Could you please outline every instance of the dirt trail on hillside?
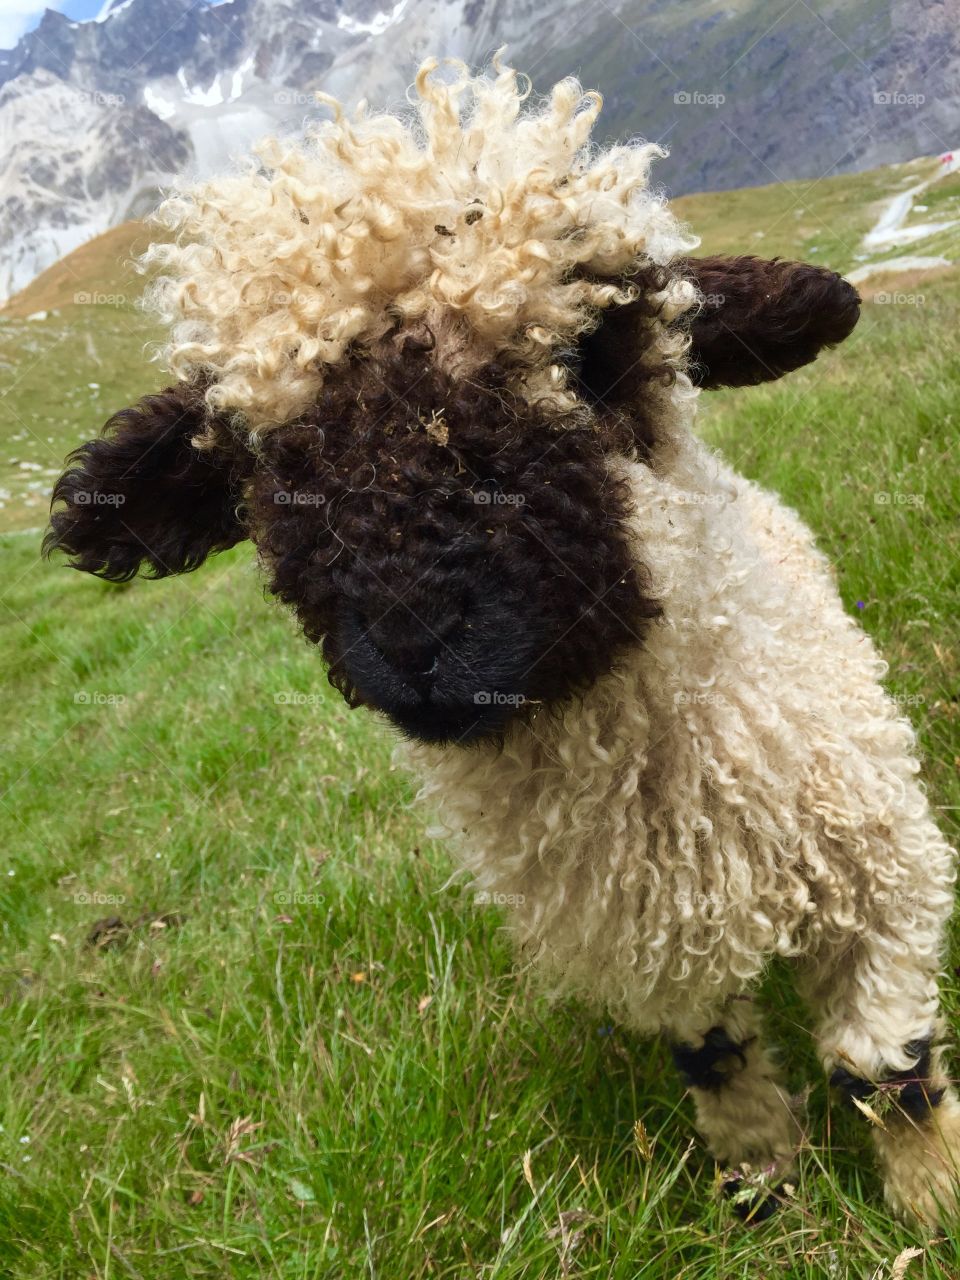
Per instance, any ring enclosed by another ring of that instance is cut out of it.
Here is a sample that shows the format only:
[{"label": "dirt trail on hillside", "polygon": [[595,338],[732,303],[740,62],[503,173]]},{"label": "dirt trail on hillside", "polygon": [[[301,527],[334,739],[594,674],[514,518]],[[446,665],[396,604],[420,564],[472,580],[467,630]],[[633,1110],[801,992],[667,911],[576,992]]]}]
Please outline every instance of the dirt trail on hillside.
[{"label": "dirt trail on hillside", "polygon": [[[874,252],[904,247],[958,225],[958,219],[935,222],[916,223],[908,228],[905,224],[911,213],[918,197],[948,174],[960,171],[960,152],[946,152],[938,171],[931,177],[890,198],[884,205],[874,225],[862,239],[862,248]],[[880,272],[894,271],[927,270],[951,265],[951,260],[941,256],[904,255],[894,258],[866,264],[848,273],[846,278],[854,284]]]}]

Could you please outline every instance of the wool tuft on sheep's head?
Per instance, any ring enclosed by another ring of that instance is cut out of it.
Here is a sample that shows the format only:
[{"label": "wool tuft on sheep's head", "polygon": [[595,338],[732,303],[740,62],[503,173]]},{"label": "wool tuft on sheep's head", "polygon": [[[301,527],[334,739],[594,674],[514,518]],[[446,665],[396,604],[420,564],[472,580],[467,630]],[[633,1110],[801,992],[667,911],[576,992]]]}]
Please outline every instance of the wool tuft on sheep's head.
[{"label": "wool tuft on sheep's head", "polygon": [[744,385],[779,377],[848,335],[860,302],[851,286],[821,267],[751,258],[690,258],[696,241],[681,228],[647,176],[660,148],[641,142],[601,149],[588,145],[601,97],[565,79],[539,104],[516,72],[495,62],[489,74],[471,75],[462,64],[428,61],[419,70],[412,107],[406,116],[333,111],[298,140],[267,140],[241,171],[173,191],[156,215],[174,239],[151,246],[142,263],[155,277],[147,296],[171,335],[163,356],[177,384],[113,416],[100,438],[78,449],[57,486],[46,550],[65,550],[75,567],[114,581],[183,572],[248,536],[256,543],[274,594],[295,609],[307,638],[322,646],[332,681],[352,705],[371,705],[419,741],[467,743],[501,735],[536,709],[561,704],[610,668],[659,612],[632,520],[631,493],[623,462],[668,469],[691,419],[696,386]]}]

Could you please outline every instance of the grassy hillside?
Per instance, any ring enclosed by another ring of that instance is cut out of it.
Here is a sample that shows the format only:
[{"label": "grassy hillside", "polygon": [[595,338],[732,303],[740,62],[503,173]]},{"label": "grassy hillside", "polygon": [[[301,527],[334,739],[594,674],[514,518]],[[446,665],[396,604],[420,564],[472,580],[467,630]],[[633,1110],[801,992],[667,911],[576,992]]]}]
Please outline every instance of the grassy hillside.
[{"label": "grassy hillside", "polygon": [[[138,231],[132,227],[42,278],[0,323],[0,459],[5,497],[0,652],[3,658],[0,918],[1,922],[0,1273],[23,1280],[45,1277],[249,1277],[489,1280],[781,1277],[893,1278],[895,1259],[911,1244],[924,1253],[901,1261],[905,1278],[960,1275],[960,1241],[917,1240],[887,1221],[861,1127],[831,1105],[785,971],[770,975],[770,1024],[796,1091],[809,1089],[810,1136],[795,1203],[762,1228],[746,1232],[714,1195],[712,1163],[692,1139],[691,1109],[659,1043],[640,1041],[570,1005],[549,1008],[512,968],[496,911],[445,885],[451,864],[423,835],[408,781],[390,768],[388,732],[342,707],[289,619],[263,600],[250,549],[243,545],[182,580],[109,587],[36,559],[47,489],[66,449],[92,433],[108,413],[162,380],[142,355],[152,333],[134,309],[121,260]],[[960,274],[946,270],[868,303],[855,337],[815,366],[771,387],[704,398],[701,427],[743,471],[780,490],[812,525],[837,565],[843,596],[889,657],[891,684],[919,728],[932,798],[955,837],[960,806],[960,709],[955,625],[960,599],[957,314]],[[795,253],[849,269],[882,198],[915,174],[894,170],[816,184],[685,199],[681,211],[704,232],[705,249]],[[951,969],[945,996],[956,1029],[960,992]],[[73,302],[76,292],[123,294],[112,302]],[[925,202],[955,200],[948,178]],[[652,1142],[635,1141],[638,1119]]]},{"label": "grassy hillside", "polygon": [[869,261],[878,263],[904,252],[957,257],[960,235],[956,227],[924,239],[906,250],[889,249],[870,251],[861,244],[886,199],[929,179],[935,182],[921,200],[926,209],[912,210],[906,228],[924,221],[943,221],[960,217],[960,173],[939,175],[942,167],[936,158],[923,158],[899,165],[887,166],[858,174],[828,177],[812,182],[785,182],[763,187],[681,197],[673,203],[676,211],[702,238],[705,252],[753,253],[765,257],[782,256],[821,263],[845,274]]},{"label": "grassy hillside", "polygon": [[69,450],[96,433],[110,413],[162,385],[163,374],[150,360],[149,344],[160,336],[136,306],[144,282],[132,269],[132,258],[149,244],[149,234],[141,223],[126,223],[78,249],[40,275],[0,312],[0,530],[32,528],[45,521],[51,487]]}]

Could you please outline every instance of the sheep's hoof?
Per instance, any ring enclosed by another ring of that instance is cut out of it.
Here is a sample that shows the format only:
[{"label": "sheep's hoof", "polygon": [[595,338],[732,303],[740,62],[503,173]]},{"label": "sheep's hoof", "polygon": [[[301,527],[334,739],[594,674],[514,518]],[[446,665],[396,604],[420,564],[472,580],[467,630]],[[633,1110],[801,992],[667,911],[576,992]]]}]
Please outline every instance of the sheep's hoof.
[{"label": "sheep's hoof", "polygon": [[766,1221],[776,1213],[783,1203],[784,1187],[782,1183],[770,1189],[753,1185],[738,1174],[732,1174],[721,1183],[721,1192],[725,1198],[731,1201],[733,1210],[745,1225],[754,1226]]}]

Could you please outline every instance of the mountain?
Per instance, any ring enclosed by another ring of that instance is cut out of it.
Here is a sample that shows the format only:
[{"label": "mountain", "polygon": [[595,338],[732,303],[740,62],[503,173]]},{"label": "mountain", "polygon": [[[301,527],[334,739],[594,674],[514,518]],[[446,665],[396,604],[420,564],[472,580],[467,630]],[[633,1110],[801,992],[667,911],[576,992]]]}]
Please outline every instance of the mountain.
[{"label": "mountain", "polygon": [[604,137],[638,134],[664,141],[673,150],[659,177],[673,193],[723,189],[842,172],[948,149],[960,123],[960,0],[686,0],[491,0],[220,0],[108,0],[95,21],[77,23],[50,9],[12,51],[0,51],[0,302],[44,268],[95,234],[150,209],[161,185],[179,171],[208,172],[266,131],[295,129],[316,108],[312,94],[319,88],[351,103],[364,96],[379,105],[401,105],[416,63],[430,53],[455,55],[480,64],[505,43],[512,63],[531,73],[536,90],[571,72],[605,92]]}]

